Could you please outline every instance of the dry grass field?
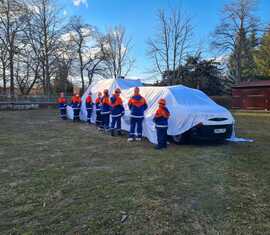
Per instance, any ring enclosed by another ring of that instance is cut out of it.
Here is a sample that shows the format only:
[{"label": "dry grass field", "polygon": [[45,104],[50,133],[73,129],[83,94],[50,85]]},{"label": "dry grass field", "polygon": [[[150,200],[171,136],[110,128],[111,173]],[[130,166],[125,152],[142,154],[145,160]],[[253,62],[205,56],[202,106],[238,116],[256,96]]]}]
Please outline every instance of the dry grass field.
[{"label": "dry grass field", "polygon": [[150,143],[146,140],[141,143],[127,143],[126,136],[114,138],[97,131],[95,127],[80,123],[59,120],[57,110],[35,110],[27,111],[0,112],[0,234],[154,234],[196,234],[226,234],[261,235],[270,234],[270,115],[261,113],[234,113],[237,120],[237,135],[243,137],[253,138],[257,141],[253,143],[228,143],[216,145],[186,145],[178,146],[171,144],[167,151],[156,151]]}]

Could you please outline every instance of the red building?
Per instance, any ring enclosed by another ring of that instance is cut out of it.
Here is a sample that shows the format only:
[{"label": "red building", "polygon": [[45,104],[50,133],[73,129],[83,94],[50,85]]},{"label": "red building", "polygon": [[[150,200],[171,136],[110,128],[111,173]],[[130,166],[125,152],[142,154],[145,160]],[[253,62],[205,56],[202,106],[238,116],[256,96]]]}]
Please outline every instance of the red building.
[{"label": "red building", "polygon": [[257,81],[246,83],[242,83],[233,87],[232,90],[232,108],[240,109],[259,110],[270,110],[270,80],[260,80],[262,81]]}]

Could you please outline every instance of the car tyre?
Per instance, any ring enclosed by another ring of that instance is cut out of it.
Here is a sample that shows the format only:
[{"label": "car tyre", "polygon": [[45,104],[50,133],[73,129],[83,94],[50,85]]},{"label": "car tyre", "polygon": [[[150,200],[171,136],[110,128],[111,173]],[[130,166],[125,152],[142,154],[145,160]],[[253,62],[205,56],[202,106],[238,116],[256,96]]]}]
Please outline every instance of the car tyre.
[{"label": "car tyre", "polygon": [[180,145],[181,143],[182,145],[184,141],[183,137],[183,134],[178,135],[172,136],[172,139],[174,143]]}]

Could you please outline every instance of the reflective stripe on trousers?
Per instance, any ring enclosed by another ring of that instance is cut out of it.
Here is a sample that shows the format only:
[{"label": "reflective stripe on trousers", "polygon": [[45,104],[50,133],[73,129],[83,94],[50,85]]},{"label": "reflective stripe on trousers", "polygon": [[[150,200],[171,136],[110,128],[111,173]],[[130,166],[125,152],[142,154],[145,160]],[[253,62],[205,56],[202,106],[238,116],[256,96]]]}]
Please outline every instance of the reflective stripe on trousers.
[{"label": "reflective stripe on trousers", "polygon": [[[122,130],[121,129],[121,115],[117,117],[112,117],[111,128],[112,129]],[[116,125],[116,129],[115,127]]]},{"label": "reflective stripe on trousers", "polygon": [[[142,130],[143,132],[142,126],[143,118],[131,118],[130,130],[129,134],[129,138],[134,138],[135,136],[134,132],[135,134],[137,131],[137,137],[140,138],[142,137]],[[136,128],[136,132],[135,130]]]},{"label": "reflective stripe on trousers", "polygon": [[168,128],[168,125],[155,125],[156,128]]}]

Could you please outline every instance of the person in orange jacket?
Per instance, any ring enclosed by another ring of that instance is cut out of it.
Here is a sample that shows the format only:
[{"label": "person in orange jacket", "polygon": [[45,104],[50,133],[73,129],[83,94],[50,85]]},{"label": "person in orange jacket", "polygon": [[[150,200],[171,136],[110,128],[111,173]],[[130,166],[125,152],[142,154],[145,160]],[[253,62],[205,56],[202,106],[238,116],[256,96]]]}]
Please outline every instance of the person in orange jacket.
[{"label": "person in orange jacket", "polygon": [[67,105],[67,100],[64,95],[64,92],[62,92],[61,91],[60,96],[58,99],[58,107],[60,111],[60,117],[64,120],[68,119],[67,118],[67,113],[66,109]]},{"label": "person in orange jacket", "polygon": [[121,118],[124,114],[124,109],[122,100],[120,96],[121,92],[122,91],[118,88],[117,88],[112,96],[110,100],[111,104],[111,115],[112,119],[111,126],[111,135],[114,136],[115,136],[115,131],[117,131],[118,135],[121,135]]},{"label": "person in orange jacket", "polygon": [[108,131],[110,127],[109,128],[110,120],[111,107],[109,93],[108,89],[105,89],[103,93],[103,96],[101,100],[101,112],[102,122],[102,126],[106,132],[107,131]]},{"label": "person in orange jacket", "polygon": [[101,109],[101,105],[102,93],[100,92],[98,92],[98,95],[95,101],[96,113],[96,126],[100,128],[102,125]]},{"label": "person in orange jacket", "polygon": [[168,124],[168,120],[170,116],[170,113],[166,106],[166,100],[164,99],[160,99],[159,102],[159,107],[156,112],[153,120],[155,124],[157,135],[157,140],[158,144],[156,147],[156,149],[160,149],[167,148],[167,136]]},{"label": "person in orange jacket", "polygon": [[[144,117],[144,113],[148,106],[146,101],[145,98],[140,95],[140,89],[137,87],[135,87],[134,91],[134,95],[130,98],[128,104],[130,111],[130,122],[131,122],[130,126],[130,130],[129,134],[128,141],[133,141],[135,138],[136,136],[136,140],[140,141],[142,138],[143,127],[142,124]],[[137,127],[136,134],[135,132],[136,126]]]},{"label": "person in orange jacket", "polygon": [[80,121],[80,115],[79,117],[80,113],[81,103],[81,99],[79,95],[80,94],[75,93],[74,94],[71,101],[71,105],[73,109],[73,122],[78,121]]},{"label": "person in orange jacket", "polygon": [[92,93],[90,91],[88,95],[86,98],[85,103],[87,111],[87,120],[88,124],[91,124],[91,119],[93,108],[92,95],[91,97]]}]

